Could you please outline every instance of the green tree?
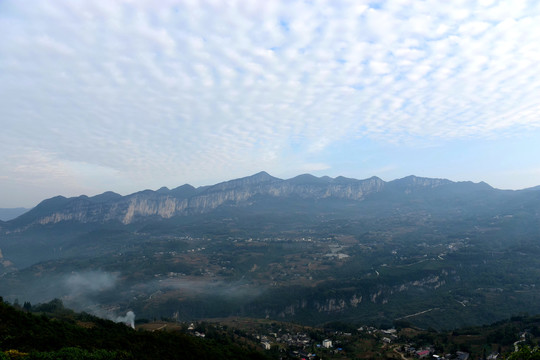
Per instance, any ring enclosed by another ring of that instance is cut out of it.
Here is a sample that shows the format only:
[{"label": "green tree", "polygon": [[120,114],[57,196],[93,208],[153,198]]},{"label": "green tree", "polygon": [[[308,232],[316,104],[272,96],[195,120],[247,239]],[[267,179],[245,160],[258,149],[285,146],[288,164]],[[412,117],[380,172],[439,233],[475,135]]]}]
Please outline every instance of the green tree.
[{"label": "green tree", "polygon": [[24,302],[23,307],[24,310],[26,311],[30,311],[32,308],[32,306],[30,302]]},{"label": "green tree", "polygon": [[533,348],[532,348],[528,346],[522,346],[515,352],[510,355],[505,359],[510,360],[540,360],[540,348],[537,346]]}]

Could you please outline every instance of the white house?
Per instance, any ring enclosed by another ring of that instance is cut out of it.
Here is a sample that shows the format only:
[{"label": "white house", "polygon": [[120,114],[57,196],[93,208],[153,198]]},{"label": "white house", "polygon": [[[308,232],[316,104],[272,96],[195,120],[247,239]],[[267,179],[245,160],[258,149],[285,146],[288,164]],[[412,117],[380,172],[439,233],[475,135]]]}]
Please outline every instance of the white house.
[{"label": "white house", "polygon": [[326,340],[323,340],[322,345],[324,348],[331,348],[332,346],[332,341],[328,339],[324,339]]}]

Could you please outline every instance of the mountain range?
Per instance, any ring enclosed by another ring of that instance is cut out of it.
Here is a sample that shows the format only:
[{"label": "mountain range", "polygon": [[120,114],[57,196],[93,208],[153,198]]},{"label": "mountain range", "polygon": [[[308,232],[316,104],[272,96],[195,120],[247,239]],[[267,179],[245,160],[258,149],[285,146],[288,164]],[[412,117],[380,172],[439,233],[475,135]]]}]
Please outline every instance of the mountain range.
[{"label": "mountain range", "polygon": [[[191,228],[199,227],[211,219],[220,223],[222,219],[235,219],[237,226],[246,232],[254,231],[253,220],[258,217],[258,221],[271,222],[276,216],[274,229],[277,233],[287,230],[291,226],[302,226],[302,222],[316,222],[322,219],[359,218],[369,219],[394,217],[398,213],[420,216],[427,215],[442,216],[485,215],[495,216],[502,213],[510,213],[524,207],[533,207],[537,216],[540,187],[516,191],[496,189],[483,182],[455,182],[445,179],[418,177],[413,175],[387,182],[377,177],[360,180],[340,176],[335,178],[305,174],[289,179],[279,179],[263,171],[251,176],[196,188],[188,184],[172,189],[145,190],[125,196],[109,191],[92,197],[84,195],[69,198],[58,196],[43,201],[33,208],[14,219],[0,223],[0,254],[8,255],[9,263],[20,267],[59,256],[58,248],[76,240],[80,234],[101,228],[136,229],[151,227],[176,227],[189,221]],[[294,225],[290,222],[301,217]]]},{"label": "mountain range", "polygon": [[115,221],[127,225],[149,217],[158,217],[164,219],[180,216],[209,213],[223,206],[251,206],[254,201],[263,202],[262,198],[285,199],[296,198],[300,201],[305,200],[321,200],[330,199],[346,201],[363,201],[375,194],[390,195],[405,195],[415,192],[442,188],[450,193],[455,192],[463,194],[469,192],[501,192],[484,183],[454,182],[444,179],[435,179],[410,176],[397,180],[386,182],[377,177],[361,180],[342,177],[317,177],[307,174],[284,180],[272,176],[264,171],[251,176],[220,183],[215,185],[196,188],[188,184],[171,189],[163,187],[156,191],[146,190],[125,196],[110,191],[93,197],[83,196],[68,198],[60,196],[45,200],[31,210],[16,219],[3,224],[2,229],[9,231],[22,231],[34,225],[43,225],[71,221],[83,223],[100,223]]},{"label": "mountain range", "polygon": [[540,187],[516,191],[496,189],[485,183],[461,182],[412,176],[386,182],[376,177],[360,180],[341,177],[317,177],[307,174],[283,180],[262,172],[248,177],[196,188],[188,184],[172,189],[146,190],[125,196],[110,192],[91,197],[83,196],[68,198],[60,196],[45,200],[17,218],[0,223],[0,294],[10,300],[48,301],[57,296],[79,310],[98,312],[104,309],[134,310],[143,316],[191,319],[237,315],[276,318],[314,324],[339,319],[350,322],[366,321],[384,323],[405,319],[418,325],[445,328],[486,323],[509,317],[516,312],[539,313],[540,275]]}]

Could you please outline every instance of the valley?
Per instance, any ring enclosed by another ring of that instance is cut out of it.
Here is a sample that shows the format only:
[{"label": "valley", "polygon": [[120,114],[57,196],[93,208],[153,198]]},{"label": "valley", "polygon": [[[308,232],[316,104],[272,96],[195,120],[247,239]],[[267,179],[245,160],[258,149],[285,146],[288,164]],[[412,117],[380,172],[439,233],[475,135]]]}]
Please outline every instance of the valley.
[{"label": "valley", "polygon": [[[484,184],[461,183],[412,177],[378,185],[366,196],[366,184],[359,180],[327,179],[304,176],[287,181],[258,174],[200,190],[192,190],[184,202],[188,204],[192,198],[222,198],[220,191],[236,194],[237,198],[198,213],[158,216],[141,216],[127,225],[124,214],[115,219],[95,221],[99,209],[115,209],[111,199],[124,200],[111,195],[94,198],[55,200],[62,206],[50,209],[48,200],[23,216],[5,224],[0,242],[5,266],[0,278],[0,294],[10,301],[45,302],[59,297],[70,307],[110,318],[131,309],[140,318],[182,321],[238,316],[296,322],[318,327],[330,321],[388,327],[403,321],[422,328],[446,329],[490,323],[520,313],[540,313],[538,280],[540,276],[539,208],[540,191],[511,192],[496,190]],[[79,220],[68,219],[51,223],[39,219],[51,219],[51,213],[65,213],[78,208]],[[149,199],[173,196],[164,190],[131,195]],[[287,188],[296,187],[296,193],[268,195],[268,189]],[[347,190],[355,186],[365,190],[361,197]],[[324,190],[333,186],[332,194]]]}]

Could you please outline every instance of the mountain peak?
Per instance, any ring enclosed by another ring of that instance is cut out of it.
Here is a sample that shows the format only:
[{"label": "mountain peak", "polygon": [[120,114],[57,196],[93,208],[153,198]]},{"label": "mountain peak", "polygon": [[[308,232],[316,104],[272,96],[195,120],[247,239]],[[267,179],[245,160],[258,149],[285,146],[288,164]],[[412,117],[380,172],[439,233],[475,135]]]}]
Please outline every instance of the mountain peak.
[{"label": "mountain peak", "polygon": [[278,179],[274,177],[269,174],[265,171],[262,171],[242,179],[255,179],[262,182],[263,181],[271,181],[276,180]]},{"label": "mountain peak", "polygon": [[389,183],[391,183],[400,186],[408,186],[431,187],[436,187],[442,185],[452,183],[452,181],[446,179],[434,178],[419,177],[414,175],[410,175],[403,178],[394,180]]},{"label": "mountain peak", "polygon": [[156,193],[161,194],[167,194],[170,190],[166,187],[162,187],[156,191]]},{"label": "mountain peak", "polygon": [[170,190],[170,194],[178,198],[186,198],[195,194],[196,190],[193,186],[188,184],[185,184]]},{"label": "mountain peak", "polygon": [[213,192],[217,191],[221,191],[233,189],[239,186],[244,186],[257,185],[281,180],[270,175],[264,171],[260,172],[250,176],[236,179],[224,182],[208,187],[208,191]]},{"label": "mountain peak", "polygon": [[330,179],[332,178],[326,177],[322,177],[320,178],[310,174],[302,174],[288,180],[288,182],[296,184],[322,184],[327,183],[332,180]]},{"label": "mountain peak", "polygon": [[111,191],[108,191],[101,194],[91,197],[90,199],[95,202],[101,202],[114,201],[119,199],[123,197],[121,195]]}]

